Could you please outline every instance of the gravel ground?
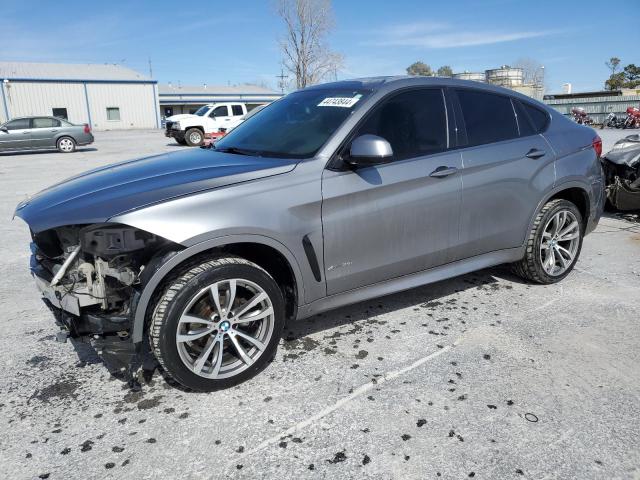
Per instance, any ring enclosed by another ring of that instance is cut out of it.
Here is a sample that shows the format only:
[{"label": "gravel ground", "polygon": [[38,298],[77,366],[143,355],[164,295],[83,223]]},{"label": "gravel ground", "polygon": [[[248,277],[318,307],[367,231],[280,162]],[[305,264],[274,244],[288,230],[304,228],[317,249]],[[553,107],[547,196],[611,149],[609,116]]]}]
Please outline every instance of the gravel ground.
[{"label": "gravel ground", "polygon": [[[603,219],[596,232],[586,238],[581,258],[574,272],[557,286],[526,285],[503,268],[494,268],[338,310],[289,325],[275,361],[258,377],[233,389],[209,394],[189,393],[171,386],[156,374],[139,393],[129,392],[84,345],[53,342],[55,328],[28,275],[28,233],[21,220],[10,221],[13,208],[24,196],[72,174],[110,162],[156,152],[180,149],[157,132],[97,132],[94,146],[71,155],[44,153],[0,156],[0,231],[4,242],[0,273],[0,364],[5,368],[0,383],[0,476],[4,478],[256,478],[521,478],[640,479],[640,303],[640,225],[611,217]],[[626,131],[598,131],[605,141],[605,151]]]}]

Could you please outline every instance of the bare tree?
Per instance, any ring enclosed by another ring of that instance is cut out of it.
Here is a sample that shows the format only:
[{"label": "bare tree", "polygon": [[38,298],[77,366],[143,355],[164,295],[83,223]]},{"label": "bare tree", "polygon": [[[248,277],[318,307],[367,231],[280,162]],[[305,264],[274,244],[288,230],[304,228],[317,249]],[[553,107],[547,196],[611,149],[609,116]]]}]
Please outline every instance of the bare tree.
[{"label": "bare tree", "polygon": [[605,64],[611,71],[611,76],[615,75],[621,61],[618,57],[611,57],[607,62],[606,60]]},{"label": "bare tree", "polygon": [[521,68],[523,71],[523,80],[525,84],[544,85],[544,67],[541,63],[534,59],[526,57],[522,57],[515,62],[514,67]]},{"label": "bare tree", "polygon": [[332,6],[330,0],[277,0],[277,12],[284,22],[287,30],[286,36],[281,40],[280,44],[283,55],[285,68],[295,76],[296,88],[302,88],[317,83],[326,78],[336,78],[338,70],[343,66],[343,58],[341,54],[331,51],[326,42],[328,34],[332,31],[334,26]]}]

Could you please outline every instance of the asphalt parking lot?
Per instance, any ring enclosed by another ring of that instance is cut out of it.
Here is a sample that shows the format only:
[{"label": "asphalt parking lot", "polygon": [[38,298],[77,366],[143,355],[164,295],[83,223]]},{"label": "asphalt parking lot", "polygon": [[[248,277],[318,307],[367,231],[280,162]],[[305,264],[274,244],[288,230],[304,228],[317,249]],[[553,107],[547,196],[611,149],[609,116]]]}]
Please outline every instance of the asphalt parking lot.
[{"label": "asphalt parking lot", "polygon": [[[53,342],[55,328],[28,275],[28,230],[20,220],[11,221],[14,206],[26,195],[76,173],[108,163],[144,155],[182,149],[157,132],[96,132],[96,144],[72,154],[45,153],[0,155],[0,226],[3,246],[0,267],[0,450],[1,478],[82,478],[333,478],[640,479],[640,225],[608,215],[586,240],[576,270],[560,284],[548,286],[526,285],[501,266],[334,311],[289,325],[275,361],[258,377],[233,389],[209,394],[190,393],[170,386],[157,373],[138,393],[131,392],[81,345]],[[616,139],[630,132],[600,130],[606,152]]]}]

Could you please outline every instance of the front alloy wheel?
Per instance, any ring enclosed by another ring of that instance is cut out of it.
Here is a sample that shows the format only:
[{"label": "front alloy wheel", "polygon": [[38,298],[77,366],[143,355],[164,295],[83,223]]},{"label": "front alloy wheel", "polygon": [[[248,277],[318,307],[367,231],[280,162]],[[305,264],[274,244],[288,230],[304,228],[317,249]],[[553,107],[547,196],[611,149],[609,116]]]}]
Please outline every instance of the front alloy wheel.
[{"label": "front alloy wheel", "polygon": [[284,301],[280,289],[270,274],[257,265],[239,257],[225,256],[190,264],[169,281],[155,305],[149,327],[150,342],[153,352],[168,375],[186,387],[201,391],[210,391],[233,386],[246,380],[261,371],[274,357],[284,324]]},{"label": "front alloy wheel", "polygon": [[265,351],[274,331],[275,316],[272,302],[264,290],[257,284],[245,279],[234,278],[217,282],[200,290],[189,303],[180,318],[176,335],[176,341],[179,354],[184,364],[197,375],[212,379],[229,378],[247,369],[256,362]]}]

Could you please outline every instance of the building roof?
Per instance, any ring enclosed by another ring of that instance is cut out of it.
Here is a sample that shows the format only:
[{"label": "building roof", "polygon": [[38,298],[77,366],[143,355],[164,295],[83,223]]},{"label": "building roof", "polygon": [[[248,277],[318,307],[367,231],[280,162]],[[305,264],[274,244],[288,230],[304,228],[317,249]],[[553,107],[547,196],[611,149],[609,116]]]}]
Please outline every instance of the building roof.
[{"label": "building roof", "polygon": [[151,82],[152,80],[145,76],[129,68],[116,64],[70,64],[48,63],[10,62],[0,62],[0,79],[10,79],[67,80],[108,81],[131,81],[142,82],[146,81]]},{"label": "building roof", "polygon": [[186,96],[193,95],[220,95],[239,94],[243,95],[254,94],[270,94],[279,95],[278,93],[268,88],[256,85],[248,84],[233,86],[210,85],[206,84],[194,86],[170,84],[158,84],[158,90],[160,95],[182,95]]}]

